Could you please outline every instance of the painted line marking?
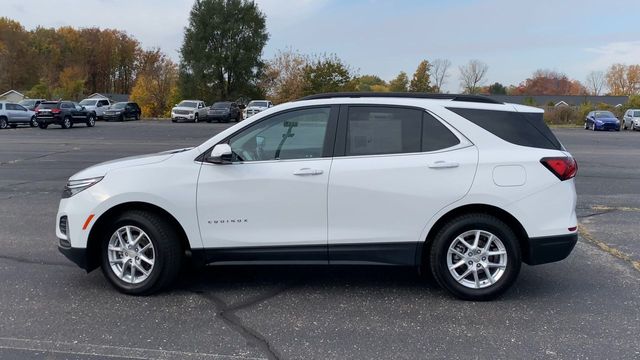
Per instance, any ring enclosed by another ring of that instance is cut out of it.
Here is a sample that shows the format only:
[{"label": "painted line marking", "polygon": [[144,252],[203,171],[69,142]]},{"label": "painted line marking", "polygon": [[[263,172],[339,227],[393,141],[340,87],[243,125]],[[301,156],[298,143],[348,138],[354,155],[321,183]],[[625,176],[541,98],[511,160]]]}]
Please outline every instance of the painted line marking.
[{"label": "painted line marking", "polygon": [[640,261],[633,260],[629,255],[617,249],[610,246],[605,243],[594,238],[592,234],[588,231],[584,225],[580,224],[578,227],[578,231],[581,237],[593,244],[605,252],[617,258],[629,263],[638,271],[640,271]]}]

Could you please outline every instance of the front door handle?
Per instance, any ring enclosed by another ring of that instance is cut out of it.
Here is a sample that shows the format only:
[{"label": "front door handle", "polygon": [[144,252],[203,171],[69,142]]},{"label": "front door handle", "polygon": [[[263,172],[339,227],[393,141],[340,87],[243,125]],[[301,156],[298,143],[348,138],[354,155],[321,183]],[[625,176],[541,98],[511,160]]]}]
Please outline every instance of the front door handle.
[{"label": "front door handle", "polygon": [[438,169],[450,168],[454,168],[459,167],[459,164],[455,162],[439,161],[437,161],[433,163],[428,165],[429,168]]},{"label": "front door handle", "polygon": [[319,175],[323,174],[323,170],[318,169],[306,168],[302,168],[292,173],[295,175],[301,176],[314,175]]}]

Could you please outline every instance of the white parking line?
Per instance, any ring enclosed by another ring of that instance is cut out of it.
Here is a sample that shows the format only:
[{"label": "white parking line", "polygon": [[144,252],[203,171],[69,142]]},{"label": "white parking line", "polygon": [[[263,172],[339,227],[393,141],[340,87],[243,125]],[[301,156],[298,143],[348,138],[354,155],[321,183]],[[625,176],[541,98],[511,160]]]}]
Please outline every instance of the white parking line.
[{"label": "white parking line", "polygon": [[30,339],[8,338],[0,337],[0,349],[19,350],[34,351],[65,354],[94,356],[113,357],[148,360],[176,360],[180,359],[209,360],[214,359],[218,360],[229,359],[263,359],[261,358],[204,353],[185,352],[181,351],[162,350],[100,345],[71,343]]}]

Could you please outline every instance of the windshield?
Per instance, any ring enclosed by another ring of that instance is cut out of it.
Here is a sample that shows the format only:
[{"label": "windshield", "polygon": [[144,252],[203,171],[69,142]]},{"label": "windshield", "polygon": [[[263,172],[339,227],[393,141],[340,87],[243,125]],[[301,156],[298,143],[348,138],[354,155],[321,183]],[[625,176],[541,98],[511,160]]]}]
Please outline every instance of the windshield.
[{"label": "windshield", "polygon": [[110,107],[113,109],[122,109],[126,107],[127,103],[123,102],[119,102],[121,103],[117,103]]},{"label": "windshield", "polygon": [[196,102],[188,101],[182,101],[176,106],[180,107],[184,107],[195,108],[197,107],[197,103]]},{"label": "windshield", "polygon": [[20,101],[19,104],[20,105],[27,107],[33,106],[37,103],[36,102],[35,100],[22,100],[24,101]]},{"label": "windshield", "polygon": [[640,110],[635,110],[637,111],[633,111],[631,116],[634,117],[640,117]]},{"label": "windshield", "polygon": [[600,112],[596,112],[595,115],[596,118],[615,118],[614,114],[608,111],[602,111]]},{"label": "windshield", "polygon": [[215,109],[225,109],[230,107],[230,103],[228,102],[217,102],[219,103],[214,103],[212,107]]},{"label": "windshield", "polygon": [[97,100],[89,99],[85,99],[80,102],[80,105],[85,106],[95,106],[97,102]]},{"label": "windshield", "polygon": [[264,101],[253,101],[248,104],[248,107],[266,107],[268,106],[268,102]]}]

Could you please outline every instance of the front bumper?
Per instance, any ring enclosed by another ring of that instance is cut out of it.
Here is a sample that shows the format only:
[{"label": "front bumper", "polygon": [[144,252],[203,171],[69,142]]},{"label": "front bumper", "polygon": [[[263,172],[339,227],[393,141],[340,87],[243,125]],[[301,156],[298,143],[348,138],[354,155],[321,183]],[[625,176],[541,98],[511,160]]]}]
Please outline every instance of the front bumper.
[{"label": "front bumper", "polygon": [[595,129],[598,130],[602,130],[607,131],[614,130],[619,131],[620,129],[620,124],[612,123],[603,123],[599,124],[595,123]]},{"label": "front bumper", "polygon": [[119,114],[107,115],[106,114],[102,116],[105,121],[118,120],[122,117],[122,114]]},{"label": "front bumper", "polygon": [[177,114],[172,112],[171,115],[171,119],[174,120],[194,120],[194,113],[188,114]]},{"label": "front bumper", "polygon": [[86,270],[88,269],[87,262],[87,249],[83,248],[79,248],[67,247],[60,245],[58,245],[58,249],[62,254],[81,268]]},{"label": "front bumper", "polygon": [[576,233],[571,234],[531,238],[526,241],[526,245],[523,251],[523,261],[529,265],[537,265],[559,261],[565,259],[570,254],[577,242],[578,238],[578,234]]}]

